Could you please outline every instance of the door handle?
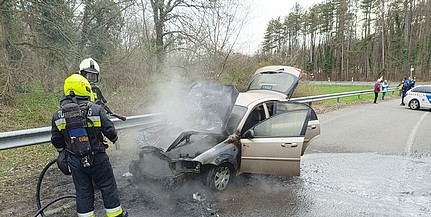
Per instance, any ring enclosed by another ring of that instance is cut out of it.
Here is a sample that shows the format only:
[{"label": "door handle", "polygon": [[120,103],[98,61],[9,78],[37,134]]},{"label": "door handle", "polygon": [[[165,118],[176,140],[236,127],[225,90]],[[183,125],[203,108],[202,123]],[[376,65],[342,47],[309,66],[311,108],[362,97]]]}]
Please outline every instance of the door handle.
[{"label": "door handle", "polygon": [[299,145],[296,143],[282,143],[281,146],[282,147],[286,148],[286,147],[290,148],[288,147],[296,147]]},{"label": "door handle", "polygon": [[308,125],[307,127],[311,128],[312,129],[316,129],[316,126],[314,125]]}]

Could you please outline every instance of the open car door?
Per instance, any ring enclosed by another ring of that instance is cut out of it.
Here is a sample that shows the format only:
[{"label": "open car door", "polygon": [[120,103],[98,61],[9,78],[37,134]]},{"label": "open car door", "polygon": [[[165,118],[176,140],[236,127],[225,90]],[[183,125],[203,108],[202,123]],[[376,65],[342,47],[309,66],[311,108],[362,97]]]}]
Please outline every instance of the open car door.
[{"label": "open car door", "polygon": [[273,116],[263,121],[244,133],[241,137],[241,157],[240,172],[250,173],[271,174],[294,176],[300,175],[300,159],[302,152],[305,136],[308,124],[312,111],[308,106],[299,107],[293,110],[287,109],[294,103],[288,102],[277,102],[275,105],[276,112]]}]

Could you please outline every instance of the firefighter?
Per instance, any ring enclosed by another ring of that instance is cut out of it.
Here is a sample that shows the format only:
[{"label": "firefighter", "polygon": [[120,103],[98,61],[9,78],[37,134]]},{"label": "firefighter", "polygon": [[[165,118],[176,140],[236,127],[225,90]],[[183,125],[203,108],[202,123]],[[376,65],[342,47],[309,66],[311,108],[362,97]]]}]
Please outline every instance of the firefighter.
[{"label": "firefighter", "polygon": [[79,67],[80,69],[79,74],[87,78],[87,79],[91,85],[93,93],[95,93],[95,99],[99,101],[104,104],[108,102],[107,101],[104,97],[100,89],[97,85],[99,78],[100,68],[98,64],[94,59],[90,58],[85,58],[87,59],[82,60]]},{"label": "firefighter", "polygon": [[103,135],[108,138],[111,142],[115,143],[118,139],[116,129],[103,108],[99,105],[92,102],[94,95],[91,89],[91,86],[86,78],[78,74],[74,74],[65,79],[64,85],[64,97],[61,108],[54,112],[52,120],[51,137],[51,142],[59,153],[59,156],[65,156],[66,165],[61,164],[62,160],[57,158],[57,163],[61,171],[66,174],[71,174],[73,179],[76,191],[76,206],[78,217],[94,217],[94,192],[93,183],[100,189],[107,217],[123,217],[128,216],[127,212],[123,210],[120,203],[118,191],[111,164],[105,151],[106,147],[103,143]]},{"label": "firefighter", "polygon": [[115,113],[106,105],[107,101],[105,97],[103,95],[100,89],[97,85],[99,78],[100,69],[98,64],[94,59],[90,58],[85,58],[80,64],[80,69],[79,74],[87,78],[92,88],[93,94],[94,92],[95,103],[100,105],[106,110],[108,114],[124,121],[126,120],[126,117],[119,114]]}]

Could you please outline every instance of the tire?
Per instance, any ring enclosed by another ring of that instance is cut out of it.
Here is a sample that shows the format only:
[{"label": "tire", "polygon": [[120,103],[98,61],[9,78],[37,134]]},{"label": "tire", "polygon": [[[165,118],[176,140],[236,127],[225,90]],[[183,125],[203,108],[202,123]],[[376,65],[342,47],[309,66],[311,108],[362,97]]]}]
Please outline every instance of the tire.
[{"label": "tire", "polygon": [[228,184],[233,180],[234,175],[234,171],[232,165],[231,165],[227,163],[217,166],[212,166],[207,169],[204,175],[204,184],[208,187],[213,190],[220,191],[222,191],[227,188]]},{"label": "tire", "polygon": [[416,99],[414,99],[409,102],[409,107],[414,110],[416,110],[420,108],[420,104],[418,100]]}]

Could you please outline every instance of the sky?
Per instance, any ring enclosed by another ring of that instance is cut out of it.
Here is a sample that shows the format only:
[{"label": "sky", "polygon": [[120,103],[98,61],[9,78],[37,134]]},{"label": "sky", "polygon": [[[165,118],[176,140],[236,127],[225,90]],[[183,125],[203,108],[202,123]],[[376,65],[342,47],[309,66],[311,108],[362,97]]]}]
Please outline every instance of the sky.
[{"label": "sky", "polygon": [[324,0],[304,0],[300,1],[294,0],[247,0],[251,6],[251,11],[249,17],[249,21],[246,25],[239,38],[241,46],[240,51],[247,54],[252,54],[259,49],[262,42],[267,23],[272,19],[279,16],[283,18],[284,16],[288,15],[296,1],[302,6],[302,7],[306,9],[317,3],[324,2]]}]

